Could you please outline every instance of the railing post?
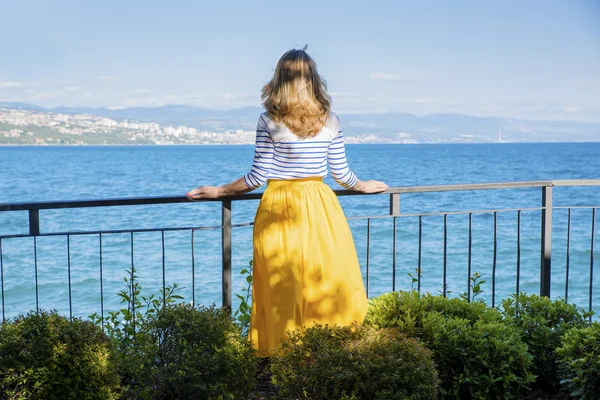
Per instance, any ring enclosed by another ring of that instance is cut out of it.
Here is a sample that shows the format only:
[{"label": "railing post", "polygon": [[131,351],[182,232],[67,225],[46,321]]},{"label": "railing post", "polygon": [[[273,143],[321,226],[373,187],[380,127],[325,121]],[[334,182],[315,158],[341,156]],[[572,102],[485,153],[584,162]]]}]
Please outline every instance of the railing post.
[{"label": "railing post", "polygon": [[390,215],[399,215],[400,213],[400,193],[392,193],[394,194],[390,194]]},{"label": "railing post", "polygon": [[[392,257],[393,261],[392,278],[392,291],[396,291],[396,242],[397,244],[396,235],[396,218],[393,218],[393,252]],[[390,195],[390,215],[395,216],[400,214],[400,193],[394,193]]]},{"label": "railing post", "polygon": [[232,305],[232,292],[231,288],[232,274],[231,263],[232,258],[231,245],[231,200],[223,200],[222,203],[222,303],[223,307],[231,311]]},{"label": "railing post", "polygon": [[29,231],[30,236],[39,236],[40,232],[39,223],[39,210],[37,209],[30,209],[29,212]]},{"label": "railing post", "polygon": [[540,295],[543,296],[550,297],[551,279],[551,256],[552,234],[552,186],[542,186],[542,200],[541,239],[541,252],[540,275]]}]

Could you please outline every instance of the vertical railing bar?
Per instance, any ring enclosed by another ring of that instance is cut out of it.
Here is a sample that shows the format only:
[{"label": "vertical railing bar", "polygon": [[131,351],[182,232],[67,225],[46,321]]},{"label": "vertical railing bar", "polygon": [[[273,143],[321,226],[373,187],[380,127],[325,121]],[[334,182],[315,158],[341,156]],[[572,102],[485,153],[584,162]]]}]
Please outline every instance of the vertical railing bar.
[{"label": "vertical railing bar", "polygon": [[494,212],[494,234],[493,255],[492,278],[492,308],[496,307],[495,306],[495,291],[496,277],[497,255],[497,212]]},{"label": "vertical railing bar", "polygon": [[4,324],[5,320],[5,309],[4,288],[4,284],[3,263],[2,242],[2,238],[0,238],[0,286],[1,290],[2,312],[2,321]]},{"label": "vertical railing bar", "polygon": [[39,235],[40,234],[39,221],[39,210],[37,209],[30,209],[29,212],[29,231],[30,229],[29,235],[34,237]]},{"label": "vertical railing bar", "polygon": [[571,225],[571,208],[568,208],[568,218],[567,241],[566,257],[565,280],[565,302],[568,302],[569,278],[570,262],[570,247]]},{"label": "vertical railing bar", "polygon": [[400,214],[400,194],[398,193],[392,193],[394,194],[390,194],[390,215],[396,215]]},{"label": "vertical railing bar", "polygon": [[[594,258],[595,236],[595,226],[596,212],[596,208],[592,208],[592,227],[591,236],[590,267],[590,271],[589,294],[589,311],[593,311],[593,276]],[[591,321],[591,315],[590,317],[590,323]]]},{"label": "vertical railing bar", "polygon": [[[392,283],[392,291],[396,291],[396,239],[396,217],[393,217],[393,248]],[[390,215],[395,216],[400,214],[400,196],[399,192],[394,194],[390,194]]]},{"label": "vertical railing bar", "polygon": [[167,306],[166,305],[166,286],[165,281],[166,283],[165,260],[165,247],[164,230],[161,230],[162,252],[162,281],[163,303],[163,307]]},{"label": "vertical railing bar", "polygon": [[540,296],[550,297],[551,289],[551,257],[552,235],[552,213],[553,209],[552,190],[552,186],[542,186],[542,206],[541,229],[541,243],[540,282]]},{"label": "vertical railing bar", "polygon": [[222,299],[223,307],[231,312],[232,304],[232,289],[231,291],[232,273],[231,230],[231,200],[223,200],[222,203]]},{"label": "vertical railing bar", "polygon": [[394,217],[393,220],[393,261],[392,282],[392,291],[395,291],[396,283],[396,217]]},{"label": "vertical railing bar", "polygon": [[132,327],[134,339],[135,339],[136,329],[136,317],[135,300],[136,302],[135,295],[136,297],[135,290],[135,286],[134,279],[135,281],[134,258],[134,238],[133,231],[131,231],[130,236],[130,243],[131,265],[131,274],[130,278],[131,292],[131,296],[132,320]]},{"label": "vertical railing bar", "polygon": [[419,294],[421,290],[421,272],[422,250],[422,217],[423,216],[419,215],[419,224],[418,245],[418,256],[417,277],[417,290]]},{"label": "vertical railing bar", "polygon": [[72,309],[72,296],[71,275],[71,267],[70,246],[70,235],[67,235],[67,242],[68,264],[68,282],[69,304],[69,314],[71,320],[73,318]]},{"label": "vertical railing bar", "polygon": [[33,236],[34,242],[34,263],[35,283],[36,305],[36,312],[40,311],[39,310],[39,295],[38,276],[38,272],[37,251],[37,236]]},{"label": "vertical railing bar", "polygon": [[102,330],[104,327],[104,314],[103,293],[103,262],[102,241],[102,233],[100,233],[99,236],[99,256],[100,282],[100,286],[101,308],[101,324]]},{"label": "vertical railing bar", "polygon": [[472,213],[469,213],[468,228],[468,253],[467,284],[468,288],[467,293],[467,302],[471,302],[471,286],[472,264],[472,259],[471,261],[472,253]]},{"label": "vertical railing bar", "polygon": [[191,243],[192,263],[192,305],[194,308],[196,304],[195,299],[195,264],[194,243],[194,229],[192,229],[191,232]]},{"label": "vertical railing bar", "polygon": [[520,285],[521,263],[521,210],[517,210],[517,256],[516,289],[516,293],[519,294],[520,292]]},{"label": "vertical railing bar", "polygon": [[443,243],[443,297],[446,297],[447,293],[447,214],[444,214],[444,223],[443,228],[444,232]]},{"label": "vertical railing bar", "polygon": [[367,299],[369,296],[369,269],[370,247],[370,224],[371,220],[369,217],[367,220],[367,239],[366,260],[366,291]]}]

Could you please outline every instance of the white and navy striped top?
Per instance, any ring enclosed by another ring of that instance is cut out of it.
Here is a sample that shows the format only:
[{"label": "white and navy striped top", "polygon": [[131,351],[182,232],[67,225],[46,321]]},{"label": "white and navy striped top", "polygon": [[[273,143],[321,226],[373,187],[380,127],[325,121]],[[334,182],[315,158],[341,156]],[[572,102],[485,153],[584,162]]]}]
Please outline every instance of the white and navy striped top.
[{"label": "white and navy striped top", "polygon": [[255,154],[251,171],[244,176],[244,181],[249,188],[256,189],[270,179],[286,180],[313,177],[326,177],[328,166],[334,179],[343,187],[349,189],[354,187],[358,180],[348,166],[345,154],[345,148],[340,121],[336,114],[332,112],[327,123],[316,136],[309,138],[300,138],[291,131],[283,124],[275,124],[266,113],[261,114],[257,123]]}]

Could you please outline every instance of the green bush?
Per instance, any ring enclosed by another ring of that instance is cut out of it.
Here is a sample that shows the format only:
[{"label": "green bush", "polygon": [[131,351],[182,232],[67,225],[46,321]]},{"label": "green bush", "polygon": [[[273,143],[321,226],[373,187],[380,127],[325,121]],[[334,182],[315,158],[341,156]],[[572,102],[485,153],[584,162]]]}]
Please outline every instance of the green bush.
[{"label": "green bush", "polygon": [[448,318],[454,317],[468,320],[472,323],[482,320],[489,321],[502,321],[502,315],[494,309],[490,308],[484,303],[479,301],[469,302],[459,298],[446,298],[429,294],[420,294],[414,290],[409,292],[389,292],[375,298],[371,299],[368,313],[365,320],[366,324],[382,327],[400,327],[406,333],[412,336],[420,336],[422,328],[422,319],[425,314],[432,312],[437,312]]},{"label": "green bush", "polygon": [[118,350],[117,364],[123,387],[123,399],[228,399],[245,398],[255,386],[257,363],[249,342],[243,338],[239,328],[226,310],[179,304],[175,302],[183,298],[177,293],[182,289],[176,284],[170,285],[156,295],[142,295],[142,288],[136,275],[136,270],[131,268],[124,279],[126,288],[118,293],[123,307],[119,310],[110,312],[103,318],[96,314],[89,316],[98,325],[102,325],[107,333],[114,341]]},{"label": "green bush", "polygon": [[534,361],[534,373],[537,377],[534,386],[550,392],[554,392],[560,389],[560,380],[558,372],[556,350],[559,346],[562,335],[567,331],[576,327],[583,327],[588,325],[588,318],[591,314],[574,305],[568,304],[561,300],[553,301],[546,297],[536,295],[516,294],[511,297],[502,301],[502,312],[507,323],[511,323],[519,329],[523,341],[527,344]]},{"label": "green bush", "polygon": [[435,397],[438,379],[430,352],[413,339],[408,339],[396,329],[377,329],[366,327],[336,327],[315,325],[303,331],[292,332],[289,339],[272,358],[270,369],[274,383],[279,389],[279,395],[284,398],[324,399],[365,399],[394,399],[429,400]]},{"label": "green bush", "polygon": [[117,349],[117,364],[122,386],[122,396],[127,399],[152,399],[154,389],[146,384],[152,379],[151,363],[155,345],[153,340],[149,333],[149,324],[154,320],[157,313],[166,305],[171,305],[184,298],[178,294],[181,289],[177,283],[167,286],[157,294],[142,295],[142,287],[136,274],[136,270],[132,267],[124,272],[127,272],[124,278],[125,288],[116,294],[121,298],[122,309],[111,311],[103,318],[96,313],[90,315],[90,319],[98,326],[102,326],[105,332],[113,341]]},{"label": "green bush", "polygon": [[119,380],[114,359],[114,348],[108,337],[93,323],[76,319],[71,320],[54,312],[39,311],[20,316],[0,325],[0,399],[116,399],[119,394]]},{"label": "green bush", "polygon": [[559,358],[559,368],[564,379],[561,383],[567,385],[571,392],[571,396],[586,400],[593,400],[599,398],[600,390],[600,324],[597,321],[590,326],[583,328],[575,328],[566,332],[562,339],[562,346],[556,350]]},{"label": "green bush", "polygon": [[143,376],[147,381],[143,383],[155,399],[214,399],[218,398],[233,399],[246,399],[256,383],[257,362],[250,344],[247,340],[243,339],[239,328],[224,309],[212,307],[195,308],[190,305],[180,304],[168,306],[157,313],[156,317],[149,322],[147,333],[152,340],[152,346],[146,346],[146,352],[142,356],[144,363],[148,368]]},{"label": "green bush", "polygon": [[413,292],[392,292],[373,299],[365,323],[381,327],[397,327],[406,334],[423,340],[432,351],[438,370],[441,382],[439,389],[440,399],[520,399],[534,378],[530,371],[531,365],[531,358],[515,327],[505,324],[500,313],[478,301],[469,303],[461,298],[450,299],[439,296],[423,295]]},{"label": "green bush", "polygon": [[448,318],[435,311],[426,315],[423,320],[423,338],[433,352],[441,380],[440,392],[441,398],[456,399],[521,399],[528,389],[528,385],[535,379],[531,371],[531,357],[527,352],[527,346],[521,341],[517,330],[501,322],[487,322],[482,320],[472,323],[468,320],[454,317]]}]

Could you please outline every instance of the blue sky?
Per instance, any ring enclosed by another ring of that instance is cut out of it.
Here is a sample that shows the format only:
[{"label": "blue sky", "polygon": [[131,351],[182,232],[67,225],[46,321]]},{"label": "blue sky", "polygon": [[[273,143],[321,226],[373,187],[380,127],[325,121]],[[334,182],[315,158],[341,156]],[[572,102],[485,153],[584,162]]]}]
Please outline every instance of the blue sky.
[{"label": "blue sky", "polygon": [[279,56],[287,49],[307,44],[328,84],[336,110],[341,113],[404,111],[420,115],[435,113],[458,113],[482,116],[499,116],[532,119],[600,121],[600,0],[396,1],[304,1],[182,0],[174,1],[132,0],[0,0],[0,101],[21,101],[48,106],[62,105],[119,107],[182,104],[221,109],[260,105],[259,91],[272,73]]}]

